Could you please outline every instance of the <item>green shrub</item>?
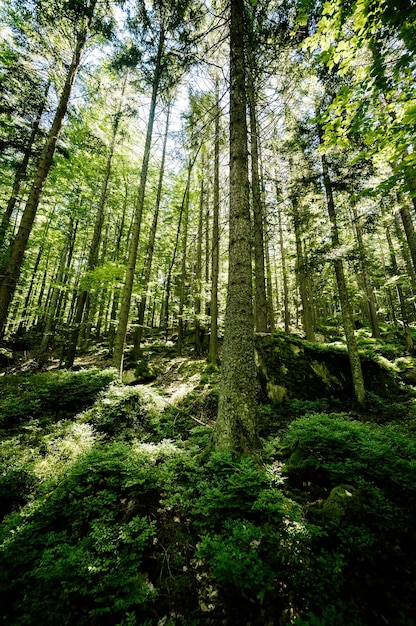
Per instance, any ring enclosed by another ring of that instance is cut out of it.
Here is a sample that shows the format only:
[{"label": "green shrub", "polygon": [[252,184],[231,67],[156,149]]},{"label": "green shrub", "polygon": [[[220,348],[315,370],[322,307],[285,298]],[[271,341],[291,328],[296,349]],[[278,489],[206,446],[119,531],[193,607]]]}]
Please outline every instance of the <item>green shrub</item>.
[{"label": "green shrub", "polygon": [[234,520],[226,519],[221,534],[203,537],[197,552],[197,556],[209,562],[212,568],[214,578],[221,585],[232,585],[253,595],[264,596],[274,576],[273,570],[268,562],[259,554],[259,548],[261,544],[263,533],[261,528],[245,520]]},{"label": "green shrub", "polygon": [[331,486],[335,486],[342,483],[354,483],[363,478],[389,489],[393,495],[396,488],[409,490],[414,494],[416,490],[416,438],[412,438],[398,426],[389,425],[383,427],[350,419],[348,415],[332,414],[334,415],[317,414],[296,420],[290,424],[286,435],[282,441],[283,446],[287,446],[292,452],[288,465],[289,474],[293,470],[306,475],[308,480],[318,472],[325,477]]},{"label": "green shrub", "polygon": [[23,421],[29,421],[35,419],[55,419],[63,414],[75,414],[93,403],[100,391],[109,385],[116,377],[115,370],[97,370],[92,370],[75,372],[62,370],[46,372],[41,374],[31,374],[7,376],[0,378],[0,425],[9,428],[13,428]]},{"label": "green shrub", "polygon": [[65,482],[54,491],[17,515],[7,516],[1,528],[0,577],[0,611],[3,622],[18,625],[38,622],[44,624],[89,624],[99,617],[99,624],[118,623],[129,610],[143,611],[146,603],[154,597],[154,589],[142,564],[145,551],[149,549],[155,530],[154,522],[149,521],[150,506],[158,500],[158,480],[153,463],[146,461],[145,456],[122,444],[115,444],[109,447],[97,447],[79,459]]}]

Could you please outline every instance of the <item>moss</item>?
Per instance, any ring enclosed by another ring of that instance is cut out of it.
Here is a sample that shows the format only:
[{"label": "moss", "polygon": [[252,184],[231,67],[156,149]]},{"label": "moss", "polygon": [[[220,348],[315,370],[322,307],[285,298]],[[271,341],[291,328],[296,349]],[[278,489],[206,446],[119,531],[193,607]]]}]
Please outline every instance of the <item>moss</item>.
[{"label": "moss", "polygon": [[287,389],[283,386],[274,384],[268,380],[266,388],[268,398],[273,402],[281,402],[285,398],[287,394]]},{"label": "moss", "polygon": [[351,515],[351,509],[355,510],[357,506],[356,490],[352,485],[339,485],[332,489],[329,496],[323,505],[323,515],[326,520],[334,523],[339,524]]},{"label": "moss", "polygon": [[[343,348],[330,345],[322,345],[302,340],[298,337],[278,332],[271,336],[256,336],[256,359],[260,382],[265,394],[272,403],[295,398],[313,400],[331,395],[332,399],[339,399],[351,402],[354,397],[350,363],[347,351]],[[401,393],[400,386],[391,370],[371,358],[362,358],[362,365],[366,388],[384,398]]]}]

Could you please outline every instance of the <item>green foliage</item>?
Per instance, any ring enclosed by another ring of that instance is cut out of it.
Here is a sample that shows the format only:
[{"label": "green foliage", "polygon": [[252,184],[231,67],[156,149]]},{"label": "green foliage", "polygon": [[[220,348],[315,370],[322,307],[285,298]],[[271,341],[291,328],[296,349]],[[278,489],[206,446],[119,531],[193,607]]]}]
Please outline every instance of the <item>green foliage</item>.
[{"label": "green foliage", "polygon": [[149,425],[153,415],[158,413],[164,406],[163,400],[155,393],[145,387],[127,386],[114,383],[102,394],[91,408],[84,412],[82,420],[92,424],[100,432],[111,436],[122,435],[127,436],[142,431],[145,420]]},{"label": "green foliage", "polygon": [[154,524],[148,520],[149,507],[153,497],[157,497],[157,478],[152,464],[145,460],[144,456],[121,444],[116,444],[105,448],[98,446],[80,458],[65,482],[49,496],[38,501],[35,507],[24,509],[21,514],[8,517],[3,524],[1,535],[2,545],[1,554],[0,594],[3,620],[16,625],[39,622],[46,624],[56,624],[64,618],[64,623],[88,624],[99,615],[102,623],[113,623],[132,607],[142,607],[154,594],[154,589],[145,572],[140,570],[144,553],[155,531]]},{"label": "green foliage", "polygon": [[198,557],[205,559],[211,564],[214,577],[220,585],[232,585],[251,594],[258,592],[260,596],[264,594],[274,576],[273,571],[269,564],[261,558],[258,549],[261,543],[263,533],[261,528],[247,521],[226,519],[222,533],[218,535],[204,537],[197,552]]},{"label": "green foliage", "polygon": [[[379,591],[377,614],[394,618],[406,607],[398,623],[407,624],[405,615],[412,603],[413,594],[408,576],[401,571],[399,554],[405,550],[413,556],[416,552],[416,544],[411,531],[416,504],[416,473],[415,454],[416,438],[407,428],[396,426],[378,426],[353,420],[347,415],[329,415],[317,414],[293,421],[282,441],[284,455],[290,454],[285,471],[288,477],[287,488],[297,499],[304,502],[308,520],[322,530],[314,539],[303,570],[298,572],[296,586],[298,594],[303,588],[313,624],[325,623],[326,615],[322,609],[322,605],[338,607],[341,618],[333,623],[375,624],[371,598],[376,584]],[[350,597],[355,597],[356,607],[347,604]],[[363,569],[367,573],[363,582]],[[338,600],[334,603],[335,590]],[[318,593],[320,602],[315,601]]]},{"label": "green foliage", "polygon": [[[124,386],[114,382],[100,393],[93,406],[71,418],[51,423],[43,429],[38,420],[22,420],[20,430],[0,443],[0,502],[6,514],[0,526],[0,601],[2,621],[19,625],[38,622],[46,624],[156,624],[155,617],[185,624],[206,612],[209,623],[259,621],[270,624],[290,610],[299,625],[377,626],[382,616],[401,626],[406,626],[414,608],[412,585],[416,548],[412,526],[416,509],[416,432],[411,420],[412,398],[402,402],[409,418],[405,425],[362,423],[347,413],[327,414],[334,401],[297,399],[262,407],[264,446],[261,459],[222,452],[201,453],[211,440],[210,423],[216,412],[217,391],[197,386],[176,405],[146,386]],[[381,400],[370,394],[363,415],[380,421]],[[45,387],[32,376],[34,391]],[[195,369],[188,365],[186,375],[196,377]],[[375,587],[378,595],[377,607],[373,601]]]},{"label": "green foliage", "polygon": [[400,427],[391,425],[382,427],[371,424],[366,424],[350,419],[348,415],[338,415],[315,414],[292,422],[282,443],[293,451],[288,466],[289,474],[292,467],[306,472],[309,480],[313,473],[319,472],[333,485],[348,482],[354,484],[358,479],[363,478],[389,488],[393,495],[396,488],[408,490],[416,492],[416,465],[414,461],[416,450],[416,440],[412,438]]},{"label": "green foliage", "polygon": [[14,428],[22,421],[29,421],[37,419],[48,420],[70,413],[75,414],[93,403],[99,392],[115,379],[117,373],[113,370],[97,370],[92,370],[76,372],[68,371],[53,371],[40,374],[31,374],[7,376],[0,378],[0,423],[3,427]]}]

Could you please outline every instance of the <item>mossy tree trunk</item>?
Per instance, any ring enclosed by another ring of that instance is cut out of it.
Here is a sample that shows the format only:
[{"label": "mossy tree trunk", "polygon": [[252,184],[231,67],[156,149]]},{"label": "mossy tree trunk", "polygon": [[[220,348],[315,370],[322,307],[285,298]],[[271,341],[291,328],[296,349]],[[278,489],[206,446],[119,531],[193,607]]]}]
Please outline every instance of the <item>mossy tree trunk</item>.
[{"label": "mossy tree trunk", "polygon": [[244,0],[231,0],[230,39],[230,198],[229,217],[229,267],[225,323],[221,388],[217,420],[214,432],[214,444],[216,448],[241,453],[251,451],[257,445],[256,428],[256,368],[254,354],[254,327],[252,285],[251,239],[251,226],[250,222],[245,83],[245,33]]}]

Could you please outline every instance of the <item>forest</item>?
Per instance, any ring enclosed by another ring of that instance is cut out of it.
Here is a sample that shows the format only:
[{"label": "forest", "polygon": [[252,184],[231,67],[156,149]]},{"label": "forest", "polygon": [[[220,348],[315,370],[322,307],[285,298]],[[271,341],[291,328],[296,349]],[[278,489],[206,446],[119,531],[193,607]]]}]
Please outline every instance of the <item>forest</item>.
[{"label": "forest", "polygon": [[0,621],[8,625],[125,626],[416,626],[416,203],[416,0],[0,0]]}]

